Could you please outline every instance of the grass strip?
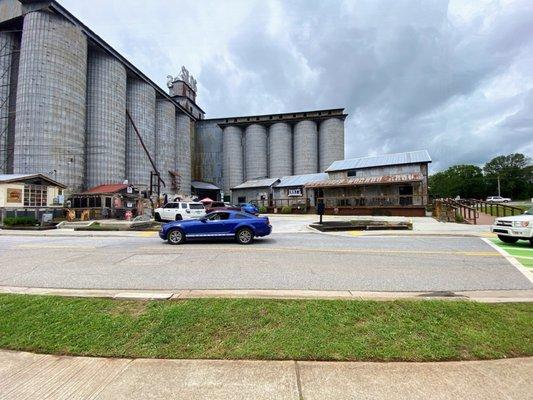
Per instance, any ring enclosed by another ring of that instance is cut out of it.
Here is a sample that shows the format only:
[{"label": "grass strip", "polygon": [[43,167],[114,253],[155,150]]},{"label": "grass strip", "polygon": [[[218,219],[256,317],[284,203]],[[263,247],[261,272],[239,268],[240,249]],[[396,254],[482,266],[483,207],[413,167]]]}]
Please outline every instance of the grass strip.
[{"label": "grass strip", "polygon": [[504,250],[510,255],[515,258],[524,266],[529,268],[533,268],[533,259],[530,257],[533,257],[533,249],[530,244],[526,241],[519,241],[515,243],[511,244],[505,243],[498,239],[490,239],[492,242]]},{"label": "grass strip", "polygon": [[128,301],[5,294],[0,296],[0,348],[56,354],[122,357],[233,359],[357,360],[386,361],[420,361],[485,359],[526,356],[533,356],[533,303],[482,304],[464,301],[396,301],[390,302],[327,300],[204,299],[192,299],[177,301]]}]

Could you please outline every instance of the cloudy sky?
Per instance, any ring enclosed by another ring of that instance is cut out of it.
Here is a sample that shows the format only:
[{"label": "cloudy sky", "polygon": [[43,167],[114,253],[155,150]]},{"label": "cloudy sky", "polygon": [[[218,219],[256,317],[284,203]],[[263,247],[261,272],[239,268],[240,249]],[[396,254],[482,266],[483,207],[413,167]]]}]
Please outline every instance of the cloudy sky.
[{"label": "cloudy sky", "polygon": [[176,75],[185,64],[199,82],[198,101],[208,118],[344,107],[349,116],[346,122],[346,158],[427,148],[434,159],[433,171],[458,163],[482,164],[495,155],[521,152],[533,157],[533,1],[481,0],[290,0],[279,1],[253,0],[59,0],[62,4],[164,88],[167,74]]}]

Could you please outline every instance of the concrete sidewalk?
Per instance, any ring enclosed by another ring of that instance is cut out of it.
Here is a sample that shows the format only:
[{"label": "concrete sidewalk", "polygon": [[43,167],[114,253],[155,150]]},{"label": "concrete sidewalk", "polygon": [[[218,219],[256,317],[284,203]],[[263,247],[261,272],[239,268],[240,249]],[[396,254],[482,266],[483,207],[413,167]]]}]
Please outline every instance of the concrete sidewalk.
[{"label": "concrete sidewalk", "polygon": [[114,399],[168,399],[172,398],[193,399],[302,399],[306,400],[323,399],[462,399],[530,399],[533,388],[533,358],[486,361],[429,363],[312,362],[278,361],[174,360],[138,359],[114,359],[41,355],[0,350],[0,399]]}]

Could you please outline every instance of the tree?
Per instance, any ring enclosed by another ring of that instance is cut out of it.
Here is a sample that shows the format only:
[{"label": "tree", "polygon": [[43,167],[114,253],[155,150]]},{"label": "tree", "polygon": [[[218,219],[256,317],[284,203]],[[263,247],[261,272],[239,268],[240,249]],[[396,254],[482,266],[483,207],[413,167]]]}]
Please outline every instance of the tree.
[{"label": "tree", "polygon": [[429,177],[429,184],[430,194],[439,197],[454,197],[459,196],[462,198],[483,198],[486,194],[486,189],[484,177],[481,168],[474,165],[456,165],[448,168],[447,170],[439,172]]},{"label": "tree", "polygon": [[523,154],[517,153],[513,154],[498,156],[487,162],[483,168],[488,189],[491,194],[497,195],[498,177],[500,181],[501,195],[510,197],[514,199],[524,199],[533,196],[532,168],[530,164],[530,159]]}]

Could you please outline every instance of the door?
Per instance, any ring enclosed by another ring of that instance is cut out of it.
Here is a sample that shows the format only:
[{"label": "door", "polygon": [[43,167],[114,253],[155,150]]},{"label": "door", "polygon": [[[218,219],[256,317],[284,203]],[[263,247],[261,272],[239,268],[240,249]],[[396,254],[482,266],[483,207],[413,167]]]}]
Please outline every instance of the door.
[{"label": "door", "polygon": [[175,210],[179,204],[177,203],[167,203],[163,208],[161,218],[165,220],[174,220],[175,216]]}]

